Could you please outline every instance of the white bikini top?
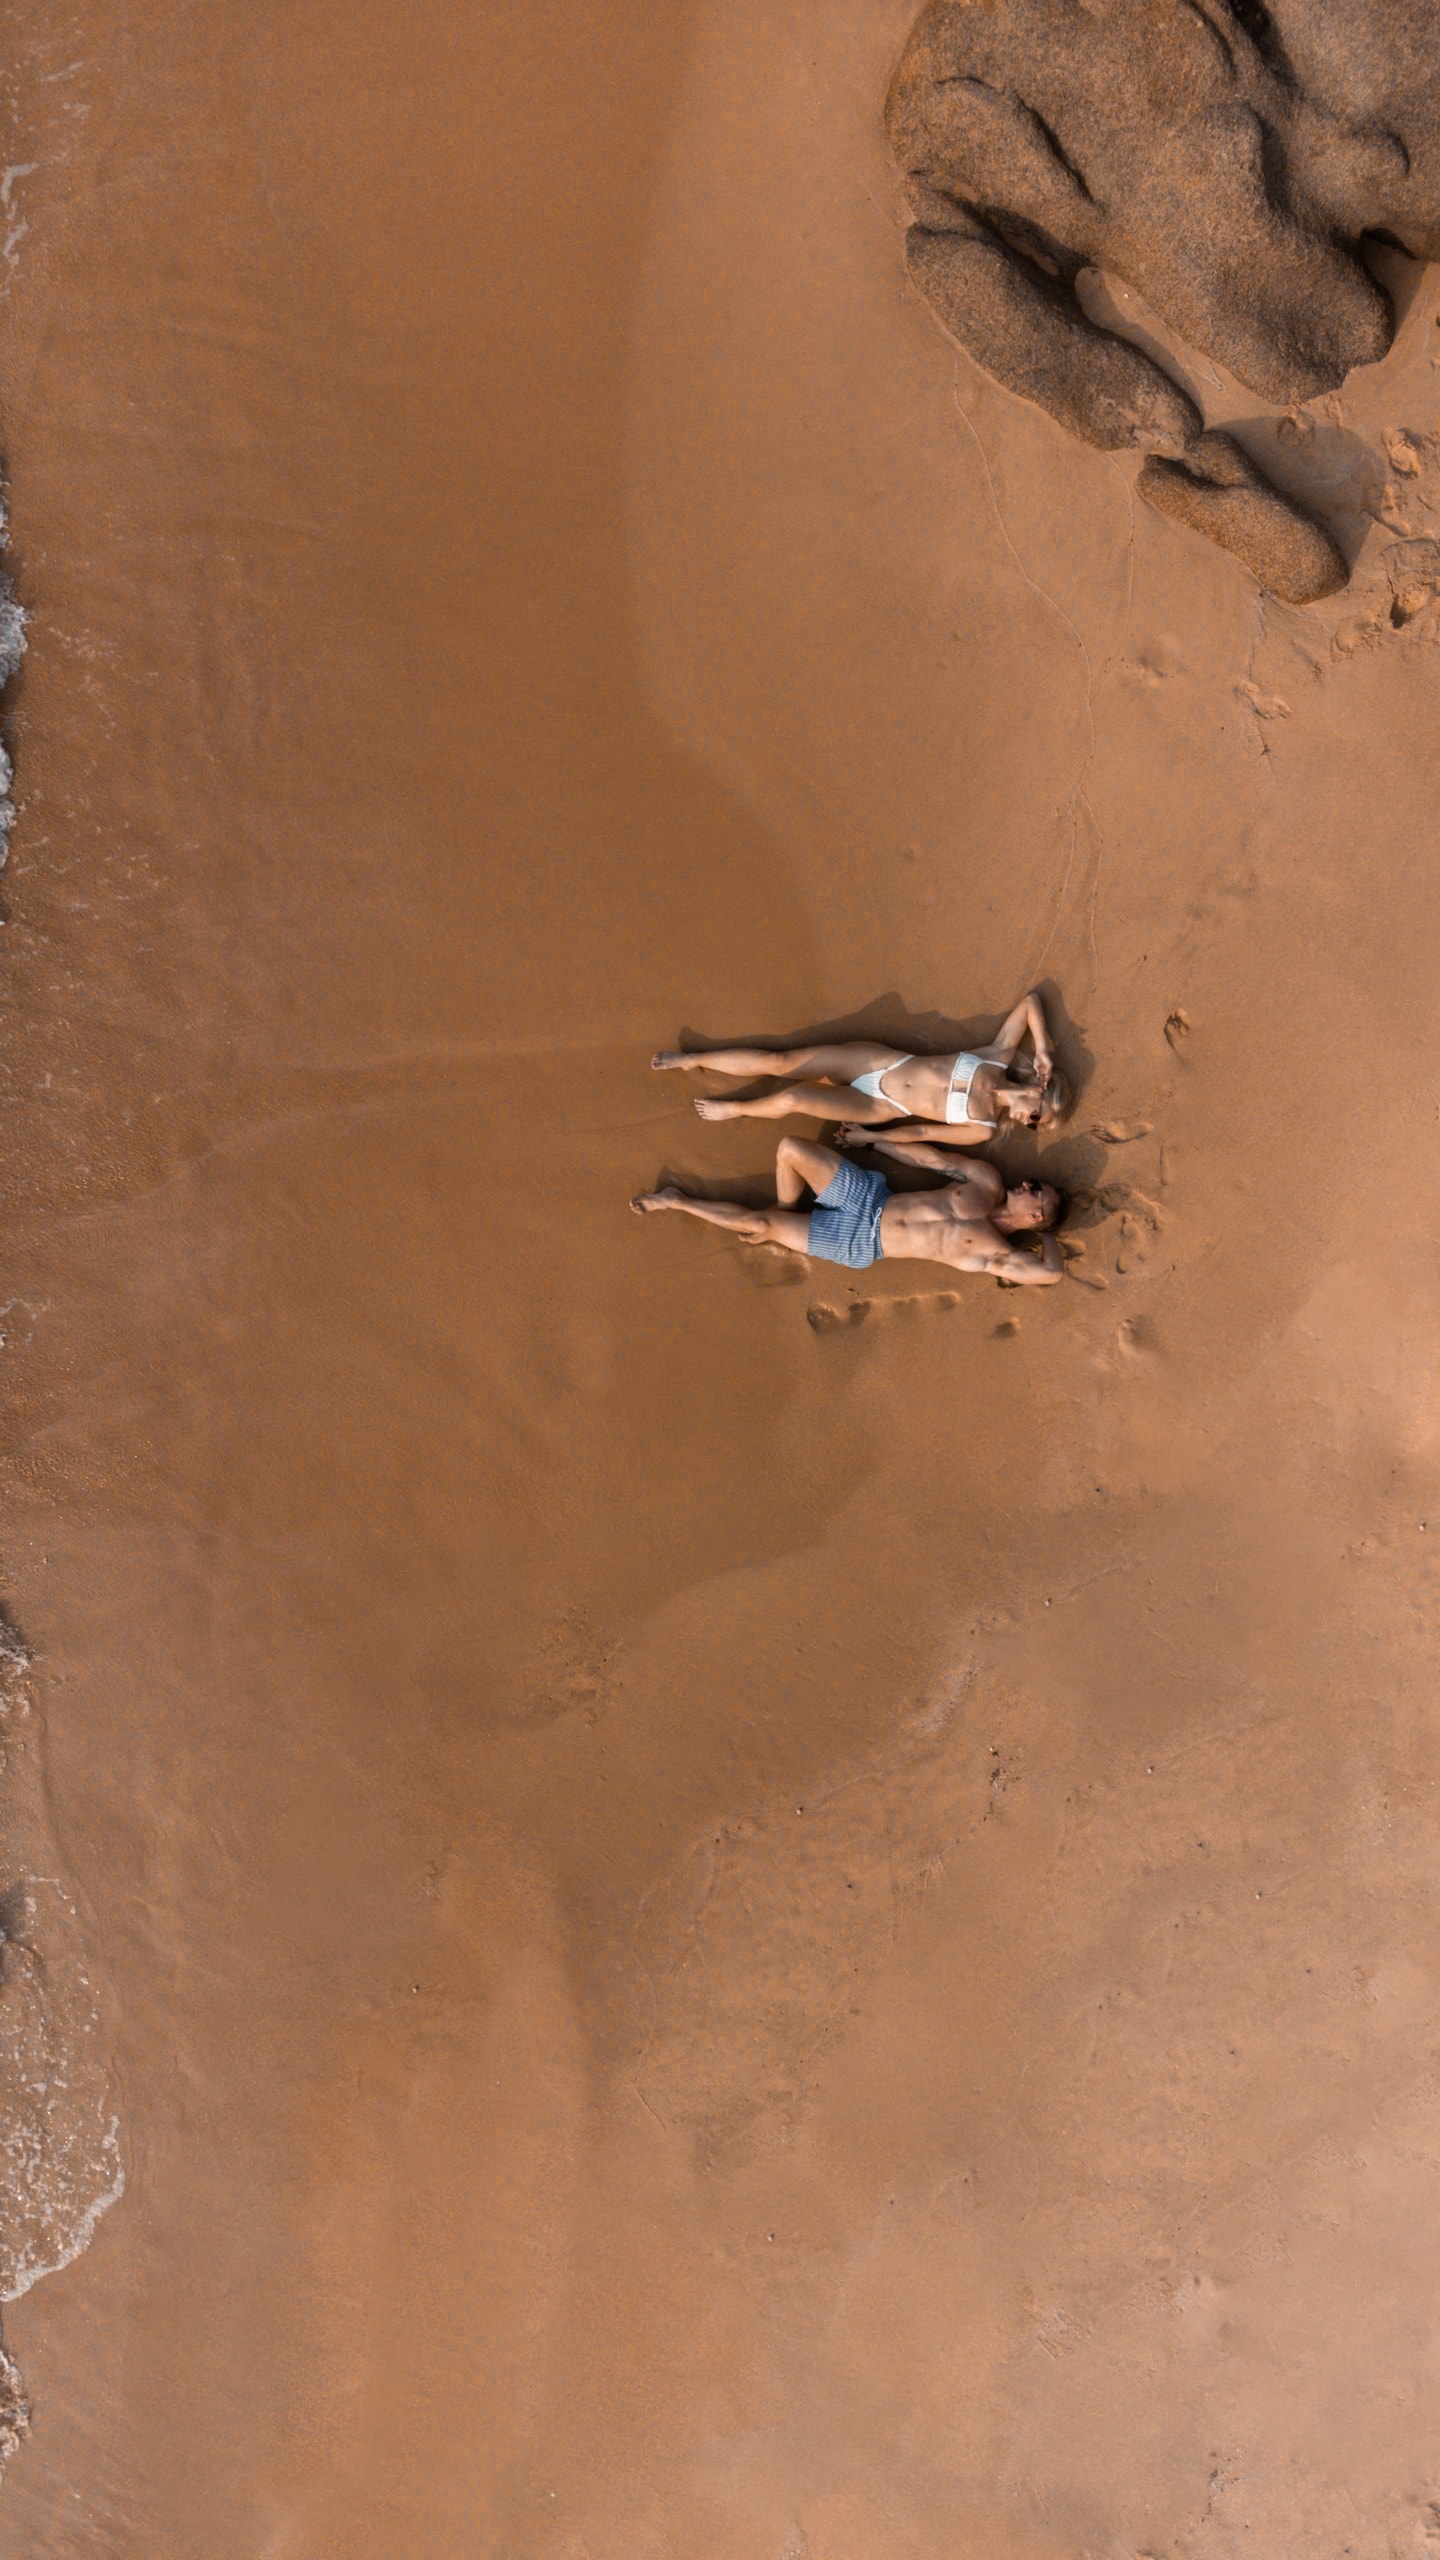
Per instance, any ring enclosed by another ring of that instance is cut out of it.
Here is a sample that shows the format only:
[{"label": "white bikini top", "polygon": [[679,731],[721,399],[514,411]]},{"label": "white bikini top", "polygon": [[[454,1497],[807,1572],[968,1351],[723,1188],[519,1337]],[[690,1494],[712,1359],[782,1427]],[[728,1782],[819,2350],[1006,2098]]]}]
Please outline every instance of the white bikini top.
[{"label": "white bikini top", "polygon": [[997,1061],[961,1051],[956,1058],[946,1099],[945,1118],[948,1123],[963,1123],[993,1129],[999,1125],[995,1120],[983,1120],[969,1110],[969,1098],[975,1075],[982,1067],[996,1065]]}]

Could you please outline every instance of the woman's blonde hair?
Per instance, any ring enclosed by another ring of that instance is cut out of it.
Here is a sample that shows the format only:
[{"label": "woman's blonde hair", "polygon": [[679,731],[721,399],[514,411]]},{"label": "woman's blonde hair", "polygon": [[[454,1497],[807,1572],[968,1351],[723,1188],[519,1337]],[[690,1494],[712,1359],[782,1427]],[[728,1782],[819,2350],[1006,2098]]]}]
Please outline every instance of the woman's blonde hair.
[{"label": "woman's blonde hair", "polygon": [[1051,1074],[1043,1091],[1040,1119],[1040,1126],[1048,1126],[1065,1117],[1073,1105],[1074,1093],[1070,1080],[1060,1069],[1054,1069]]},{"label": "woman's blonde hair", "polygon": [[[1060,1069],[1054,1069],[1043,1087],[1038,1125],[1046,1128],[1063,1118],[1073,1106],[1074,1090],[1068,1077]],[[1007,1084],[1012,1091],[1019,1089],[1033,1094],[1038,1082],[1032,1063],[1028,1059],[1015,1062],[1006,1070],[1001,1089],[1003,1093]]]}]

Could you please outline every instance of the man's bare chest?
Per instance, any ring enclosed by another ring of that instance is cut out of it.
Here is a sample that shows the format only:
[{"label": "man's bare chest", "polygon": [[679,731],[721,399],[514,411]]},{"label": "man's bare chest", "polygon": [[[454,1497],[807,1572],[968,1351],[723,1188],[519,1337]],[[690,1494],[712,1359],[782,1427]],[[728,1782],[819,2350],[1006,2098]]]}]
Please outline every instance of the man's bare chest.
[{"label": "man's bare chest", "polygon": [[888,1203],[881,1224],[881,1247],[890,1258],[924,1258],[964,1265],[993,1258],[1004,1247],[987,1219],[963,1212],[942,1195],[894,1198]]}]

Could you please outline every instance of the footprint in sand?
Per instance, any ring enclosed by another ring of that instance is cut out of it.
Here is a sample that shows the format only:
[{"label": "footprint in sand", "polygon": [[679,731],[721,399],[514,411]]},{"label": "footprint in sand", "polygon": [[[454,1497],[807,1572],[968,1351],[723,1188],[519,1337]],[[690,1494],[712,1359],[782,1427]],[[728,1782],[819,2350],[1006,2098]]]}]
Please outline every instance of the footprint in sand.
[{"label": "footprint in sand", "polygon": [[815,1332],[822,1334],[853,1330],[868,1320],[887,1322],[896,1314],[915,1309],[950,1309],[961,1303],[960,1291],[918,1292],[912,1295],[860,1300],[848,1307],[838,1307],[822,1302],[813,1303],[807,1311],[807,1322]]},{"label": "footprint in sand", "polygon": [[1425,448],[1434,446],[1435,440],[1407,429],[1388,429],[1383,432],[1382,440],[1390,468],[1401,477],[1413,478],[1421,476]]},{"label": "footprint in sand", "polygon": [[1115,1263],[1116,1273],[1123,1274],[1144,1269],[1153,1232],[1138,1218],[1127,1211],[1121,1218],[1121,1240]]},{"label": "footprint in sand", "polygon": [[741,1245],[736,1256],[752,1286],[761,1289],[788,1288],[803,1285],[806,1275],[803,1265],[795,1256],[782,1247],[771,1245]]},{"label": "footprint in sand", "polygon": [[1254,682],[1246,681],[1238,685],[1237,690],[1241,698],[1245,700],[1258,719],[1265,721],[1288,719],[1291,715],[1291,705],[1282,697],[1275,694],[1265,694]]},{"label": "footprint in sand", "polygon": [[1182,1008],[1175,1008],[1167,1017],[1164,1027],[1165,1036],[1173,1051],[1178,1055],[1181,1045],[1192,1029],[1189,1015]]},{"label": "footprint in sand", "polygon": [[807,1310],[807,1321],[812,1330],[822,1334],[853,1330],[866,1320],[871,1311],[870,1302],[862,1301],[843,1309],[821,1302],[813,1303]]},{"label": "footprint in sand", "polygon": [[1429,537],[1395,543],[1390,550],[1384,563],[1392,594],[1388,617],[1390,627],[1433,641],[1440,625],[1440,543]]},{"label": "footprint in sand", "polygon": [[523,1683],[511,1710],[519,1720],[546,1725],[578,1712],[586,1723],[594,1723],[609,1701],[619,1654],[618,1641],[596,1626],[583,1609],[573,1606],[557,1610],[544,1630],[528,1677]]},{"label": "footprint in sand", "polygon": [[1125,1219],[1143,1225],[1153,1233],[1162,1232],[1165,1222],[1157,1204],[1147,1195],[1134,1186],[1126,1183],[1114,1183],[1103,1186],[1095,1195],[1098,1204],[1109,1213],[1122,1212]]}]

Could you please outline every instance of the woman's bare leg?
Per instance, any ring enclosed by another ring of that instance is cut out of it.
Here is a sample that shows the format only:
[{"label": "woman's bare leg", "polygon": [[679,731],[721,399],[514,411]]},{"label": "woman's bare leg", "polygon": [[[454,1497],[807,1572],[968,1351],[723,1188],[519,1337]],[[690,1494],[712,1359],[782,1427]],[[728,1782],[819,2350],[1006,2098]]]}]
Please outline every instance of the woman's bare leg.
[{"label": "woman's bare leg", "polygon": [[658,1070],[706,1068],[733,1077],[778,1076],[794,1078],[824,1078],[847,1084],[855,1075],[881,1067],[898,1056],[893,1045],[857,1042],[838,1044],[823,1044],[787,1050],[752,1048],[721,1049],[708,1052],[656,1052],[651,1067]]},{"label": "woman's bare leg", "polygon": [[808,1211],[802,1214],[782,1206],[772,1210],[751,1208],[742,1204],[691,1198],[671,1184],[656,1191],[635,1196],[630,1203],[633,1213],[642,1216],[675,1210],[720,1227],[746,1242],[778,1244],[802,1254],[808,1249]]},{"label": "woman's bare leg", "polygon": [[698,1098],[693,1105],[699,1117],[710,1122],[741,1118],[774,1119],[803,1115],[824,1121],[834,1119],[842,1108],[849,1120],[875,1126],[907,1117],[903,1109],[885,1096],[868,1096],[837,1085],[800,1083],[777,1088],[768,1093],[745,1099]]}]

